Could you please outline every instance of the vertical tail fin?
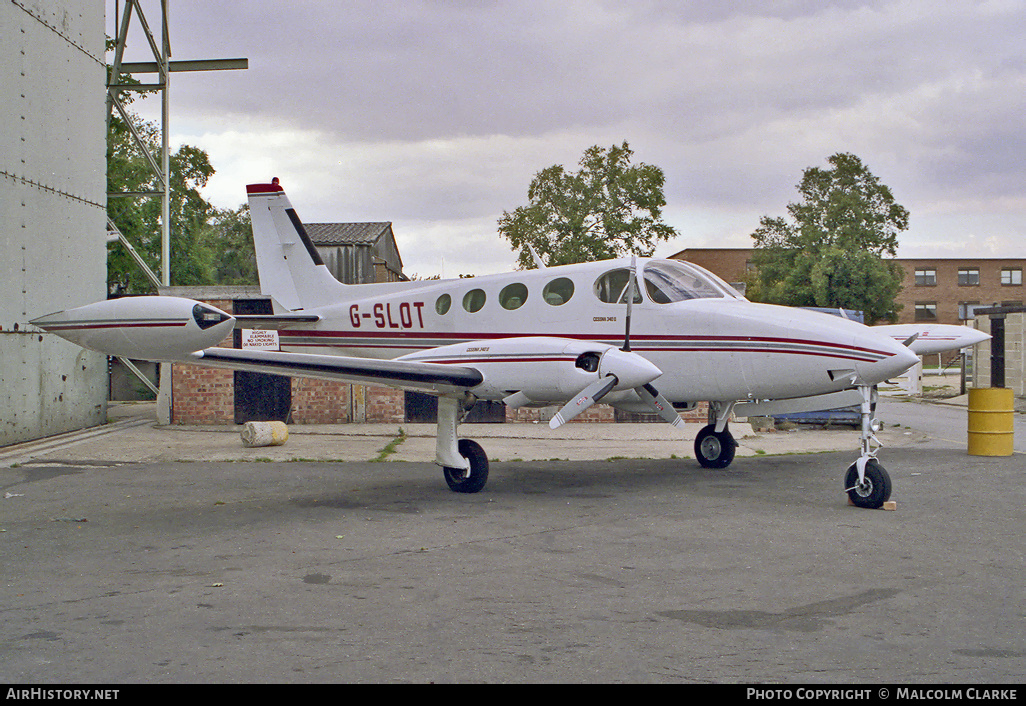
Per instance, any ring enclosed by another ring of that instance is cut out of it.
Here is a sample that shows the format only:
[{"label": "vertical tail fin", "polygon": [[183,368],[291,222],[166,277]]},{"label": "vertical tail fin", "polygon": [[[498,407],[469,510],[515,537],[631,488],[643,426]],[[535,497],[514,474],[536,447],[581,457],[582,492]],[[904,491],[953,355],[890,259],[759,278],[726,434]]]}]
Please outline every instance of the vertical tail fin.
[{"label": "vertical tail fin", "polygon": [[279,307],[287,311],[313,308],[339,301],[345,285],[336,280],[324,264],[284,191],[276,178],[269,184],[253,184],[247,186],[256,256],[262,293],[270,296],[275,304],[276,314]]}]

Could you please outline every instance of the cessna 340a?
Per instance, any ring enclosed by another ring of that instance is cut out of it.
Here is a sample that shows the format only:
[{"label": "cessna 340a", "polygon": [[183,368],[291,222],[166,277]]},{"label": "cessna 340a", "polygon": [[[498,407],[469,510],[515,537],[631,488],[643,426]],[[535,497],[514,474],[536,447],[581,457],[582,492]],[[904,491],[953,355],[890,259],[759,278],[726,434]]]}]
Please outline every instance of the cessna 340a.
[{"label": "cessna 340a", "polygon": [[[486,484],[488,457],[478,443],[457,437],[457,426],[476,400],[501,400],[512,407],[563,405],[549,425],[556,429],[599,401],[627,410],[654,413],[675,426],[683,424],[678,411],[709,401],[709,420],[693,443],[701,466],[725,469],[734,459],[736,443],[728,427],[729,417],[861,405],[861,457],[847,469],[843,486],[855,505],[879,508],[891,493],[891,479],[876,459],[873,411],[877,384],[904,372],[918,361],[917,355],[899,342],[857,322],[801,309],[752,303],[715,275],[683,261],[642,258],[593,262],[464,279],[349,285],[338,282],[323,264],[278,180],[247,186],[262,293],[271,296],[275,314],[235,318],[211,306],[187,299],[161,296],[109,300],[37,318],[32,324],[84,347],[122,357],[386,385],[439,396],[435,459],[452,491],[477,492]],[[215,347],[236,327],[278,329],[283,351],[252,351]]]}]

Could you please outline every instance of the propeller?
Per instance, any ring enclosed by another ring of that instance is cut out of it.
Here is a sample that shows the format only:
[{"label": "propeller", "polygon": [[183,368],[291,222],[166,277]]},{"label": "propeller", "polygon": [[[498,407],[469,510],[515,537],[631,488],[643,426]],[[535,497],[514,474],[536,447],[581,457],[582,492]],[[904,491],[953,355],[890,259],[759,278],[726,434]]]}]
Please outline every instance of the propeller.
[{"label": "propeller", "polygon": [[684,423],[678,412],[673,408],[672,404],[661,395],[656,388],[649,383],[634,389],[635,391],[643,401],[647,402],[663,420],[675,426],[682,426]]},{"label": "propeller", "polygon": [[556,429],[580,414],[597,402],[615,387],[618,381],[616,376],[611,374],[592,383],[583,390],[579,395],[562,407],[558,413],[550,420],[549,425],[551,429]]},{"label": "propeller", "polygon": [[663,373],[658,368],[646,359],[631,351],[630,334],[633,301],[637,291],[636,258],[632,257],[629,280],[626,292],[626,309],[624,343],[620,349],[610,348],[602,354],[599,367],[600,378],[587,386],[573,399],[563,406],[550,421],[550,428],[556,429],[574,418],[599,401],[615,388],[631,389],[664,421],[678,427],[684,423],[672,405],[651,383]]},{"label": "propeller", "polygon": [[[636,289],[636,265],[632,257],[629,283],[627,289],[627,312],[625,328],[624,343],[621,349],[609,348],[602,355],[599,365],[599,379],[591,383],[561,408],[559,412],[549,421],[550,428],[556,429],[577,416],[592,406],[615,388],[641,390],[662,373],[656,366],[646,359],[632,352],[630,348],[630,324],[632,309],[632,304]],[[673,409],[652,387],[652,399],[662,401],[652,405],[658,409],[659,403]]]},{"label": "propeller", "polygon": [[621,350],[628,352],[630,351],[630,331],[632,312],[632,306],[636,288],[636,258],[632,256],[630,271],[626,305],[625,329],[624,344]]}]

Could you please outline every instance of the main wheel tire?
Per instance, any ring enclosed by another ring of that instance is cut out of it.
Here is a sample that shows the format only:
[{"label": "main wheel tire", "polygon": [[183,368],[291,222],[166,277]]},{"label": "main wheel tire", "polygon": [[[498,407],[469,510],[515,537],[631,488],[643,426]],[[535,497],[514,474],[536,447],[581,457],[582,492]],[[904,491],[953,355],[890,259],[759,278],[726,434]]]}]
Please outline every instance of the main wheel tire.
[{"label": "main wheel tire", "polygon": [[459,439],[458,444],[459,453],[470,462],[470,470],[447,467],[443,467],[443,473],[450,490],[459,493],[476,493],[483,489],[487,481],[489,466],[487,456],[480,444],[468,439]]},{"label": "main wheel tire", "polygon": [[892,485],[890,477],[886,470],[874,459],[869,459],[866,464],[863,483],[859,484],[857,464],[852,464],[848,469],[845,476],[845,488],[852,503],[859,507],[871,509],[879,509],[891,496]]},{"label": "main wheel tire", "polygon": [[708,468],[716,468],[720,469],[728,467],[734,459],[737,443],[727,428],[722,432],[716,433],[714,425],[709,425],[701,429],[695,440],[695,454],[701,466]]}]

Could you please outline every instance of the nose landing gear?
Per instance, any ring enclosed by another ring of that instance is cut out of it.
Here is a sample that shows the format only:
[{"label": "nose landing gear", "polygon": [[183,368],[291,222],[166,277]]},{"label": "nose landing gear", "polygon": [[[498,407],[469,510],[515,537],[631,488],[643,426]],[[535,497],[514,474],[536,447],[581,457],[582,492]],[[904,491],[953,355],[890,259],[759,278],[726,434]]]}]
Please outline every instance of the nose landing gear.
[{"label": "nose landing gear", "polygon": [[890,476],[876,458],[876,453],[882,446],[875,434],[876,421],[873,417],[878,396],[876,386],[860,385],[859,389],[863,398],[861,406],[861,454],[859,459],[848,468],[844,481],[845,491],[854,505],[863,508],[878,509],[890,498],[892,487]]}]

